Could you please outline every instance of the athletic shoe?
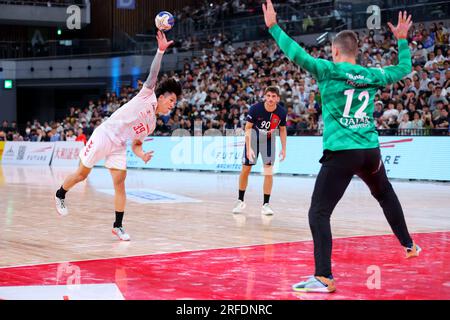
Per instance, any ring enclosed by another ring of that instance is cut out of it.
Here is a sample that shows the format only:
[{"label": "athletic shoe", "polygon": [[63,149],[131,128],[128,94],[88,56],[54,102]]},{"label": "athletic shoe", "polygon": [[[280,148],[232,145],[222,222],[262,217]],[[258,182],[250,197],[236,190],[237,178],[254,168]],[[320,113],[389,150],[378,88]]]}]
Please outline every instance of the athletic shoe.
[{"label": "athletic shoe", "polygon": [[130,236],[125,232],[123,227],[119,227],[121,228],[113,228],[112,233],[118,237],[121,241],[130,241]]},{"label": "athletic shoe", "polygon": [[412,258],[419,256],[419,253],[423,250],[418,246],[414,242],[412,247],[406,247],[405,249],[406,253],[406,257],[407,259]]},{"label": "athletic shoe", "polygon": [[56,209],[57,211],[60,216],[67,216],[69,213],[65,203],[65,199],[61,199],[56,196],[55,195],[55,199]]},{"label": "athletic shoe", "polygon": [[331,293],[336,291],[334,279],[330,279],[325,277],[316,277],[312,276],[306,281],[301,282],[293,285],[292,289],[297,292],[324,293]]},{"label": "athletic shoe", "polygon": [[269,204],[264,204],[262,208],[261,213],[264,215],[270,216],[274,215],[274,211],[273,210],[270,206]]},{"label": "athletic shoe", "polygon": [[244,209],[246,208],[246,204],[242,200],[238,200],[235,205],[235,206],[232,211],[233,214],[238,214],[243,213]]}]

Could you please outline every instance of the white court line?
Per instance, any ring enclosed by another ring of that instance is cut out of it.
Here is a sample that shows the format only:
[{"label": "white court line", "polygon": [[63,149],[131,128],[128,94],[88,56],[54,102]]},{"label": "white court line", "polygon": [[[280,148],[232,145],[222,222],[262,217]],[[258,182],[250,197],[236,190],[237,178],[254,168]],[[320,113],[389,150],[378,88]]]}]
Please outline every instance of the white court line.
[{"label": "white court line", "polygon": [[[223,247],[202,249],[192,250],[187,250],[166,252],[162,252],[149,254],[143,254],[124,256],[118,256],[102,258],[98,258],[79,260],[73,261],[71,260],[67,261],[50,262],[34,264],[17,265],[11,266],[0,267],[0,271],[3,269],[30,267],[48,265],[54,264],[71,263],[76,264],[74,263],[93,261],[100,261],[105,260],[120,259],[161,255],[170,254],[191,253],[206,251],[218,250],[235,249],[253,247],[269,245],[292,244],[302,242],[312,241],[312,239],[307,240],[303,240],[284,242],[264,243],[260,244],[252,244],[240,246]],[[376,237],[380,236],[395,235],[392,233],[385,233],[387,234],[364,235],[337,237],[333,238],[333,240],[340,239],[348,239],[364,237]],[[422,234],[439,233],[450,232],[450,230],[433,230],[435,231],[421,232],[415,232],[411,233],[412,236],[416,234]]]}]

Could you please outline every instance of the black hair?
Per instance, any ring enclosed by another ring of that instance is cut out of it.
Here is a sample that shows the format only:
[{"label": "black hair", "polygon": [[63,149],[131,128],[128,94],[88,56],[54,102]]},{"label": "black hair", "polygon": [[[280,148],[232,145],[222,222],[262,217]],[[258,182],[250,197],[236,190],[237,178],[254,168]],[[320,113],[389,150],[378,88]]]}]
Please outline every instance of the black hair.
[{"label": "black hair", "polygon": [[181,95],[182,91],[182,89],[180,83],[173,79],[168,79],[160,84],[156,90],[155,93],[157,98],[158,98],[166,93],[174,93],[177,97]]}]

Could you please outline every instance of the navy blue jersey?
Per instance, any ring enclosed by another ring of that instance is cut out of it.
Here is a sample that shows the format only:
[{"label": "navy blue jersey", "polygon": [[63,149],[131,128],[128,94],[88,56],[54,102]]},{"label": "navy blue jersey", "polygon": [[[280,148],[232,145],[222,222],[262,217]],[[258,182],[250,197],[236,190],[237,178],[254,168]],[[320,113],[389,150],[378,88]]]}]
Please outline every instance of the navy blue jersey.
[{"label": "navy blue jersey", "polygon": [[251,106],[247,117],[247,121],[253,124],[253,128],[260,134],[266,133],[269,137],[273,131],[280,128],[286,126],[287,111],[279,104],[277,104],[277,107],[274,112],[269,112],[265,109],[263,101]]}]

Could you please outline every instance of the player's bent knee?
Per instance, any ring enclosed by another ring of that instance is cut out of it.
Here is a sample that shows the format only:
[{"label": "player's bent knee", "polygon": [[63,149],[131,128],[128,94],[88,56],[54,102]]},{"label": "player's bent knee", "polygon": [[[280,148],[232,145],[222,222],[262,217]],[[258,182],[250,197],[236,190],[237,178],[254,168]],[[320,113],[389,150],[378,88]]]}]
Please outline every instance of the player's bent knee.
[{"label": "player's bent knee", "polygon": [[91,169],[86,167],[85,166],[81,164],[75,175],[77,176],[75,178],[77,182],[81,182],[86,180],[89,175],[91,171]]},{"label": "player's bent knee", "polygon": [[241,174],[245,175],[249,175],[251,171],[252,167],[250,166],[243,165],[242,167]]},{"label": "player's bent knee", "polygon": [[392,191],[393,193],[393,188],[391,184],[389,183],[386,185],[382,187],[384,188],[376,190],[375,190],[371,192],[372,195],[376,200],[381,201],[387,197]]},{"label": "player's bent knee", "polygon": [[120,180],[115,180],[114,182],[114,186],[115,188],[124,189],[125,187],[125,179],[118,179]]},{"label": "player's bent knee", "polygon": [[125,184],[126,176],[127,176],[125,171],[123,172],[121,172],[118,174],[113,175],[113,182],[115,187],[121,188],[125,186]]},{"label": "player's bent knee", "polygon": [[264,166],[264,175],[268,176],[272,176],[273,174],[273,166]]}]

